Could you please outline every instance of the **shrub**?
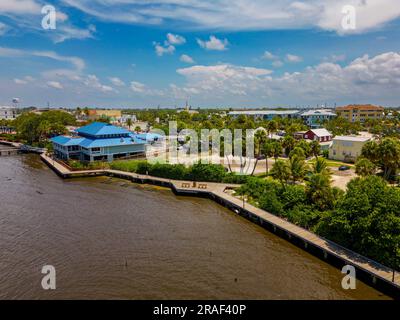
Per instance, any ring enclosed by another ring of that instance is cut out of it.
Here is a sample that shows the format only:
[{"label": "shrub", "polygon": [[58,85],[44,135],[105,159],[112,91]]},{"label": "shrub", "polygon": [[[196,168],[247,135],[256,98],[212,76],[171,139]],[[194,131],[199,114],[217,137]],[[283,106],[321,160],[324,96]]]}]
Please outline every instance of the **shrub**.
[{"label": "shrub", "polygon": [[197,163],[193,165],[189,168],[188,180],[198,181],[217,182],[222,182],[224,178],[227,174],[224,167],[222,165]]},{"label": "shrub", "polygon": [[276,215],[282,215],[283,211],[283,205],[279,200],[276,194],[276,192],[271,190],[270,192],[267,192],[262,195],[259,200],[259,204],[260,208],[269,212]]}]

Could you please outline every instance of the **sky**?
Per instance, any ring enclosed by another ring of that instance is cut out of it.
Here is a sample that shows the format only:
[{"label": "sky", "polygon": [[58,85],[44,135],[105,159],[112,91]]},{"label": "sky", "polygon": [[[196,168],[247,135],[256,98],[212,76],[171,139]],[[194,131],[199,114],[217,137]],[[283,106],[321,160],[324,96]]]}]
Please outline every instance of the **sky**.
[{"label": "sky", "polygon": [[[400,106],[400,6],[397,0],[188,0],[0,0],[0,105],[11,105],[12,98],[18,98],[22,106],[134,108],[157,107],[183,107],[187,101],[194,107],[210,108],[311,107],[369,103],[391,107]],[[46,5],[54,6],[55,14],[47,9]]]}]

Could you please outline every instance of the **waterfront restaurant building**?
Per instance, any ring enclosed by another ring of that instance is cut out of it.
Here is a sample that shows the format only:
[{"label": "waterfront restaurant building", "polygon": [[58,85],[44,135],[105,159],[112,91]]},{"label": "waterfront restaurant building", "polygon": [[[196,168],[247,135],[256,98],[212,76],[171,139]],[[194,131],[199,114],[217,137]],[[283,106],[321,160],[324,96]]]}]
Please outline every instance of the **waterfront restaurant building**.
[{"label": "waterfront restaurant building", "polygon": [[61,159],[66,160],[73,159],[92,162],[95,161],[106,161],[110,162],[116,159],[142,155],[145,154],[147,142],[129,131],[122,128],[105,123],[95,122],[86,126],[76,129],[77,136],[58,136],[51,139],[53,146],[55,156]]}]

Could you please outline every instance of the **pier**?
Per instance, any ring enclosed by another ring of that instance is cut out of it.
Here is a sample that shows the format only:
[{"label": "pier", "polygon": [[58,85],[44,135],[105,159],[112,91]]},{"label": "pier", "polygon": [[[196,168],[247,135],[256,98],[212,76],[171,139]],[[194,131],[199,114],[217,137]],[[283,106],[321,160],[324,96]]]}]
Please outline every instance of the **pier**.
[{"label": "pier", "polygon": [[352,265],[356,270],[357,279],[375,288],[396,299],[400,299],[400,273],[389,268],[379,263],[358,254],[333,242],[319,236],[306,229],[302,228],[283,219],[258,208],[226,192],[239,186],[230,184],[173,180],[114,170],[94,170],[72,171],[45,154],[41,154],[41,159],[56,173],[63,178],[99,176],[109,176],[129,180],[136,183],[149,184],[171,188],[175,194],[183,196],[195,196],[208,198],[224,206],[239,215],[253,222],[315,256],[341,270],[346,265]]}]

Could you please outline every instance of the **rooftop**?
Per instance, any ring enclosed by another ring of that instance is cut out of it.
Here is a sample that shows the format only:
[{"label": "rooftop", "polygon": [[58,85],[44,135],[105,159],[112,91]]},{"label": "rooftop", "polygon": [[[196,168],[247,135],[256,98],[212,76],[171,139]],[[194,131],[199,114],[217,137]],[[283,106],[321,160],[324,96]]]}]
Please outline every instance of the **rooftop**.
[{"label": "rooftop", "polygon": [[369,104],[365,105],[350,105],[336,108],[337,111],[352,110],[369,110],[380,111],[384,111],[384,108],[380,106],[376,106]]},{"label": "rooftop", "polygon": [[301,114],[303,116],[312,116],[316,115],[331,116],[336,116],[336,114],[333,110],[327,109],[321,109],[317,110],[310,110],[306,111]]},{"label": "rooftop", "polygon": [[231,115],[242,115],[240,114],[249,115],[272,115],[276,114],[277,115],[292,114],[296,114],[300,112],[299,110],[242,110],[238,111],[232,111],[228,113]]},{"label": "rooftop", "polygon": [[76,133],[81,134],[93,136],[115,135],[127,135],[131,132],[123,128],[109,124],[101,122],[94,122],[86,126],[76,129]]},{"label": "rooftop", "polygon": [[138,138],[132,134],[128,137],[115,138],[99,139],[93,139],[80,137],[78,138],[74,137],[62,136],[58,136],[51,139],[51,141],[60,145],[65,146],[80,146],[84,148],[95,148],[116,146],[133,145],[142,144],[146,144],[146,141]]},{"label": "rooftop", "polygon": [[323,128],[319,129],[311,129],[310,131],[314,133],[316,136],[321,137],[332,136],[332,134],[327,130]]},{"label": "rooftop", "polygon": [[366,142],[371,140],[371,138],[370,137],[356,136],[336,136],[333,140],[343,141],[360,142]]}]

